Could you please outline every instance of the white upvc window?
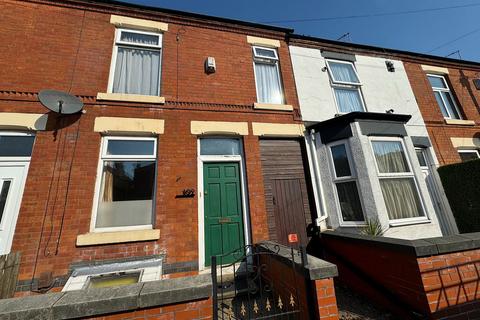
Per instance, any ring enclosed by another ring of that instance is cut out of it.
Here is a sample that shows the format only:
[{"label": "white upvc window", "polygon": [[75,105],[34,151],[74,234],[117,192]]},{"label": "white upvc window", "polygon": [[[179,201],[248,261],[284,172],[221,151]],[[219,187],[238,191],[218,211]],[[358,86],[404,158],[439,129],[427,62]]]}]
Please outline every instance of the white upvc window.
[{"label": "white upvc window", "polygon": [[334,142],[328,146],[330,157],[330,165],[333,175],[333,181],[336,191],[337,208],[340,213],[341,225],[364,225],[364,216],[362,203],[359,194],[358,184],[349,147],[347,141]]},{"label": "white upvc window", "polygon": [[278,51],[275,49],[263,47],[253,46],[254,68],[256,86],[257,100],[258,103],[276,104],[284,104],[284,97],[280,73]]},{"label": "white upvc window", "polygon": [[474,149],[459,149],[458,152],[460,157],[463,163],[464,162],[474,160],[476,160],[480,158],[480,154],[478,150]]},{"label": "white upvc window", "polygon": [[98,232],[143,229],[151,229],[153,225],[155,202],[156,161],[157,147],[156,138],[136,137],[104,137],[102,141],[101,152],[97,176],[96,194],[91,229]]},{"label": "white upvc window", "polygon": [[426,220],[425,212],[411,164],[405,151],[405,147],[402,139],[396,138],[377,137],[371,139],[371,143],[382,192],[390,221],[394,223],[405,223],[414,222],[418,220]]},{"label": "white upvc window", "polygon": [[415,150],[417,158],[418,161],[421,168],[424,169],[428,168],[428,164],[426,156],[426,148],[424,148],[416,147]]},{"label": "white upvc window", "polygon": [[115,42],[110,73],[108,91],[112,93],[159,96],[160,92],[161,68],[162,34],[158,33],[128,29],[116,28]]},{"label": "white upvc window", "polygon": [[12,132],[0,131],[0,161],[6,160],[7,161],[18,161],[29,160],[32,152],[35,139],[35,134],[31,133],[19,132]]},{"label": "white upvc window", "polygon": [[332,88],[335,100],[339,113],[346,113],[358,111],[362,112],[365,111],[365,106],[361,90],[361,85],[357,72],[353,63],[344,61],[327,59],[326,62]]},{"label": "white upvc window", "polygon": [[445,77],[440,75],[428,74],[427,76],[430,84],[434,93],[436,100],[443,115],[445,119],[462,119],[460,112],[453,96],[447,82]]}]

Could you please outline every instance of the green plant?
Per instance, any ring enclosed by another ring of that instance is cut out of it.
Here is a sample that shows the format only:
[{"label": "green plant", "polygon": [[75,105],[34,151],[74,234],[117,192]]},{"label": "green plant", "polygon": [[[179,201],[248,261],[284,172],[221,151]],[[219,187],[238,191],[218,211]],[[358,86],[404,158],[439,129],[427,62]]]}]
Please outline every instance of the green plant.
[{"label": "green plant", "polygon": [[366,225],[363,229],[361,233],[364,235],[367,235],[377,237],[383,236],[383,235],[385,231],[382,226],[379,220],[376,218],[371,219],[367,218],[365,221]]}]

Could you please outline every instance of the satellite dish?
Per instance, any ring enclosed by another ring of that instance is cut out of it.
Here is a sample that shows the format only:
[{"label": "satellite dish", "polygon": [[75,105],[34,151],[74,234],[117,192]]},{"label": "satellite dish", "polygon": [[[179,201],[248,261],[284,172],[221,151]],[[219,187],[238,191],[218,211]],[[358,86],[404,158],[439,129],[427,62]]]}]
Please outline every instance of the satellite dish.
[{"label": "satellite dish", "polygon": [[68,93],[60,91],[54,90],[43,90],[39,92],[38,97],[41,103],[47,108],[56,113],[63,114],[72,114],[77,113],[81,111],[83,107],[83,102],[76,97]]}]

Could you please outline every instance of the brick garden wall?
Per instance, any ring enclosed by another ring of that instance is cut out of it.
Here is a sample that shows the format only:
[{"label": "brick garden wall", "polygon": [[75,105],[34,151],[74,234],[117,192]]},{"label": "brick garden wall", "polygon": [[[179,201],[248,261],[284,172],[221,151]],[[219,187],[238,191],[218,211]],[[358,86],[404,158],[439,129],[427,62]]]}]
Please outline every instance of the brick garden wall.
[{"label": "brick garden wall", "polygon": [[[7,0],[0,5],[0,41],[6,44],[0,53],[0,112],[45,113],[46,109],[38,102],[36,92],[47,88],[68,91],[82,98],[85,104],[86,115],[67,117],[64,123],[57,123],[54,116],[50,117],[48,130],[37,134],[11,251],[22,251],[22,258],[19,276],[19,288],[27,293],[32,278],[37,279],[42,272],[53,271],[57,286],[62,286],[68,276],[71,263],[161,254],[166,254],[165,266],[181,266],[187,264],[195,272],[198,259],[198,198],[174,198],[186,188],[197,189],[197,136],[190,134],[190,121],[195,120],[222,121],[244,121],[249,123],[249,135],[243,137],[249,204],[253,242],[268,239],[263,183],[258,137],[252,135],[251,122],[300,123],[298,107],[288,49],[282,33],[219,23],[181,19],[170,14],[135,12],[131,9],[119,8],[112,10],[98,4],[68,6],[47,1],[23,2]],[[101,134],[93,131],[94,119],[100,116],[165,119],[165,134],[158,136],[157,188],[154,227],[160,230],[160,240],[119,244],[76,247],[76,236],[89,232],[101,138]],[[109,21],[111,12],[121,15],[134,15],[139,18],[154,19],[169,23],[169,29],[163,36],[161,93],[166,99],[165,105],[96,101],[97,92],[107,92],[107,87],[115,28]],[[286,102],[294,106],[295,112],[260,111],[252,109],[256,98],[251,47],[246,41],[246,34],[281,39],[279,52]],[[216,57],[217,72],[209,75],[204,74],[204,59],[209,56]],[[53,127],[59,124],[65,127],[54,136]],[[72,169],[69,181],[70,164]]]},{"label": "brick garden wall", "polygon": [[119,320],[160,319],[191,320],[200,320],[213,319],[212,314],[212,298],[209,299],[196,301],[185,303],[174,304],[170,305],[127,312],[88,318],[88,319],[103,320]]},{"label": "brick garden wall", "polygon": [[382,305],[403,318],[407,319],[414,318],[416,313],[425,316],[429,319],[475,319],[480,317],[480,250],[474,239],[480,238],[480,234],[471,234],[472,236],[457,236],[416,240],[411,241],[395,239],[329,233],[321,236],[325,259],[337,265],[339,272],[338,279],[359,293]]}]

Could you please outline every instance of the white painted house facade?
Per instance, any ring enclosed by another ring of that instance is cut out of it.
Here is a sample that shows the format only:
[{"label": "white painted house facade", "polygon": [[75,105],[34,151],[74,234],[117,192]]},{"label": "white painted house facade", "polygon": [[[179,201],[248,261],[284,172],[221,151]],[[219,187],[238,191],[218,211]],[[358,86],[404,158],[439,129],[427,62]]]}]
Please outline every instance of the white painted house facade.
[{"label": "white painted house facade", "polygon": [[385,236],[408,239],[426,238],[458,233],[452,214],[436,171],[438,162],[430,142],[427,131],[402,62],[380,57],[334,52],[315,48],[292,45],[290,49],[298,96],[302,115],[306,128],[306,140],[318,214],[317,222],[322,229],[327,228],[356,232],[365,226],[367,220],[380,222]]}]

